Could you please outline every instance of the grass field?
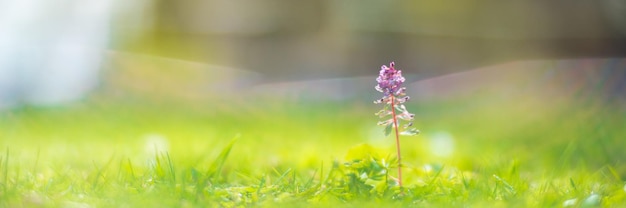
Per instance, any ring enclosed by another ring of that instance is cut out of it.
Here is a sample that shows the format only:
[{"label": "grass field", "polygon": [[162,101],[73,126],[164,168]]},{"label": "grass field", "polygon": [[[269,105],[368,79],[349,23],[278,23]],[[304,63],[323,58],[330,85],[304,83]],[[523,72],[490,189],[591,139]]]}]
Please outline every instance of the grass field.
[{"label": "grass field", "polygon": [[423,132],[419,136],[401,138],[405,187],[396,186],[395,143],[391,137],[385,138],[374,114],[378,108],[368,100],[317,101],[303,99],[282,100],[272,99],[216,99],[209,102],[196,102],[144,99],[112,99],[96,96],[70,106],[50,108],[24,107],[3,112],[0,121],[0,207],[156,207],[311,206],[334,207],[426,206],[449,207],[566,207],[595,206],[626,207],[626,137],[626,111],[622,101],[607,100],[590,93],[580,93],[573,96],[544,102],[546,97],[525,96],[514,99],[489,95],[430,101],[410,102],[407,106],[417,117],[415,125]]}]

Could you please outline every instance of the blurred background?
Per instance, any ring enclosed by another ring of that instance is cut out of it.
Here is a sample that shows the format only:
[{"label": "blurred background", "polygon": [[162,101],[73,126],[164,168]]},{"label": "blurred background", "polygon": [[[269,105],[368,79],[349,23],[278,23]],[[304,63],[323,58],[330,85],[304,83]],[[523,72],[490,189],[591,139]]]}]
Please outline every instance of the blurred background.
[{"label": "blurred background", "polygon": [[[134,78],[128,84],[149,86],[150,78],[140,70],[152,71],[156,74],[201,73],[196,91],[201,95],[219,82],[227,88],[248,87],[258,84],[318,79],[352,78],[359,76],[373,76],[380,65],[395,61],[415,81],[446,74],[517,61],[604,58],[621,58],[626,56],[626,3],[618,0],[586,1],[569,2],[513,1],[504,2],[481,0],[463,2],[397,1],[392,2],[327,0],[303,3],[280,0],[266,0],[253,2],[222,0],[197,1],[193,0],[173,1],[139,0],[131,3],[112,0],[100,1],[67,1],[54,3],[35,0],[15,2],[3,2],[0,20],[0,107],[26,103],[44,105],[79,99],[96,87],[117,87],[133,73],[146,78]],[[164,68],[173,68],[168,72],[154,72]]]},{"label": "blurred background", "polygon": [[[553,162],[576,155],[593,165],[622,164],[624,157],[624,101],[626,97],[626,2],[619,0],[582,1],[420,1],[326,0],[299,2],[284,0],[189,0],[167,1],[145,0],[123,1],[116,0],[78,1],[21,0],[0,2],[0,107],[5,114],[0,134],[5,145],[15,145],[16,136],[25,135],[43,140],[60,137],[54,133],[94,130],[107,138],[151,138],[160,141],[173,136],[214,135],[201,129],[212,129],[223,137],[241,132],[274,141],[297,137],[306,143],[333,134],[309,130],[317,125],[328,131],[351,131],[359,136],[346,140],[378,143],[381,133],[376,131],[373,100],[379,97],[373,87],[380,66],[394,60],[407,78],[408,93],[414,100],[408,107],[417,117],[416,125],[424,132],[421,140],[412,141],[407,145],[427,149],[409,154],[408,158],[449,157],[462,145],[465,157],[484,152],[484,145],[503,140],[515,142],[496,145],[492,152],[516,150],[526,153],[528,161],[538,157],[549,157]],[[49,114],[32,113],[33,106],[78,109]],[[249,121],[250,117],[263,121],[280,120],[264,129]],[[346,146],[321,146],[309,151],[343,151]],[[318,102],[331,103],[318,108],[300,109],[286,104],[305,106]],[[536,142],[544,142],[542,154],[532,155]],[[173,102],[194,110],[179,112]],[[95,120],[95,127],[73,130]],[[80,138],[91,138],[88,132],[70,135]],[[292,119],[301,123],[302,128],[286,122]],[[299,151],[287,145],[276,149]],[[190,127],[168,128],[198,122]],[[291,131],[284,132],[280,125],[290,126]],[[263,130],[283,133],[267,135]],[[233,118],[224,122],[219,115]],[[315,114],[325,110],[329,114]]]}]

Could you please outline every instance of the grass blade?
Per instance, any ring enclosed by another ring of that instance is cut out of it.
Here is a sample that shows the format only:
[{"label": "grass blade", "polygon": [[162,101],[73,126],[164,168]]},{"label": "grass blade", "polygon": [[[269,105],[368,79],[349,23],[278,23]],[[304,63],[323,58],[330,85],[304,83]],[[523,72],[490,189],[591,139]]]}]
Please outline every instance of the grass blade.
[{"label": "grass blade", "polygon": [[215,160],[210,167],[207,172],[207,176],[209,180],[214,179],[220,175],[223,166],[234,144],[236,140],[237,139],[233,139],[221,152]]}]

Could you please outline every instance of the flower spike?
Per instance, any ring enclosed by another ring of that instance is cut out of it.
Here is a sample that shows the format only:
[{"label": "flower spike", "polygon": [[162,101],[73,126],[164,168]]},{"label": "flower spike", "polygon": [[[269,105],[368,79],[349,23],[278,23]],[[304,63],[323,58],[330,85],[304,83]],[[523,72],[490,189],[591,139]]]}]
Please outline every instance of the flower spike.
[{"label": "flower spike", "polygon": [[[375,114],[381,118],[391,115],[391,118],[386,119],[377,123],[379,125],[385,126],[385,136],[388,136],[391,132],[391,128],[395,129],[398,164],[398,183],[401,188],[402,186],[401,159],[399,139],[399,135],[416,135],[420,131],[414,128],[410,128],[415,115],[409,112],[403,104],[411,98],[406,95],[406,88],[401,85],[406,81],[401,72],[402,71],[395,68],[395,62],[390,62],[389,66],[382,65],[379,74],[380,75],[376,78],[377,84],[374,89],[383,94],[382,98],[373,102],[376,104],[385,104],[382,110]],[[403,120],[407,123],[399,127],[399,120]]]}]

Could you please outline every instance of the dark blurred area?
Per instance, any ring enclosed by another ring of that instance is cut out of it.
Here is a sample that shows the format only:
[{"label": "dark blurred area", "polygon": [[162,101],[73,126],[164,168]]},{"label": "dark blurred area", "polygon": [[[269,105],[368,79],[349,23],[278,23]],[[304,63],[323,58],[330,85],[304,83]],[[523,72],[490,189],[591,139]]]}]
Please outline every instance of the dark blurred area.
[{"label": "dark blurred area", "polygon": [[[494,1],[490,0],[454,1],[416,1],[326,0],[299,2],[280,0],[243,1],[239,0],[182,0],[176,1],[138,0],[130,2],[107,0],[91,2],[72,0],[59,4],[42,0],[0,2],[0,108],[29,104],[40,105],[54,105],[82,99],[85,94],[96,89],[124,89],[124,83],[145,91],[181,93],[197,90],[197,94],[206,94],[207,90],[242,88],[251,88],[256,85],[324,79],[333,79],[375,76],[380,66],[395,60],[413,82],[447,74],[518,61],[549,60],[570,60],[596,58],[626,58],[626,2],[618,0],[582,1]],[[626,82],[621,75],[615,83]],[[370,86],[369,77],[364,85]]]},{"label": "dark blurred area", "polygon": [[[456,1],[343,1],[331,0],[300,2],[283,0],[243,1],[215,0],[207,1],[184,0],[180,1],[154,1],[154,24],[146,28],[144,37],[130,41],[119,41],[114,44],[115,49],[229,66],[259,72],[274,80],[307,79],[369,75],[379,66],[392,60],[401,63],[407,73],[417,73],[423,78],[485,66],[519,60],[588,58],[595,57],[626,57],[626,2],[617,0],[589,1],[494,1],[490,0]],[[118,39],[128,40],[122,31],[117,33]]]}]

